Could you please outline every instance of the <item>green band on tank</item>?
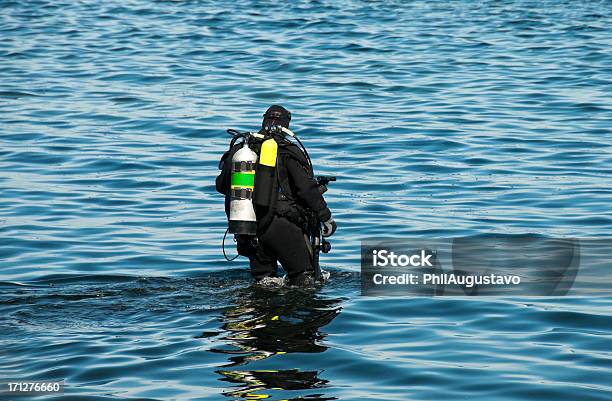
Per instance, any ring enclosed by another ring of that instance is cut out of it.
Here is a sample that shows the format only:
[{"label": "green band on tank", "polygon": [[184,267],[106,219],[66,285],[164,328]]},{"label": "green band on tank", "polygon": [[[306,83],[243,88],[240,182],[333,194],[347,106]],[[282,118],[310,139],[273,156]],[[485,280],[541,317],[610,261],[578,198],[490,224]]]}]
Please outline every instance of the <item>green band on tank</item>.
[{"label": "green band on tank", "polygon": [[251,173],[252,174],[246,173],[234,172],[231,177],[231,186],[237,186],[250,187],[254,186],[254,179],[255,175]]}]

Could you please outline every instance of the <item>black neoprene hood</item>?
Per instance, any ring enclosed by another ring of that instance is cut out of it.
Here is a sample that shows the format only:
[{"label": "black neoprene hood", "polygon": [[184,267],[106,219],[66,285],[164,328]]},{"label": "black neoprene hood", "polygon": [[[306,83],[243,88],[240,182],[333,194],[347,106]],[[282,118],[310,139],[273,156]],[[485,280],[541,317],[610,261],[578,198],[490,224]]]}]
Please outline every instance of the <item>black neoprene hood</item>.
[{"label": "black neoprene hood", "polygon": [[288,129],[291,118],[291,113],[287,109],[282,106],[278,105],[271,105],[267,110],[263,116],[262,128],[272,125],[280,125]]}]

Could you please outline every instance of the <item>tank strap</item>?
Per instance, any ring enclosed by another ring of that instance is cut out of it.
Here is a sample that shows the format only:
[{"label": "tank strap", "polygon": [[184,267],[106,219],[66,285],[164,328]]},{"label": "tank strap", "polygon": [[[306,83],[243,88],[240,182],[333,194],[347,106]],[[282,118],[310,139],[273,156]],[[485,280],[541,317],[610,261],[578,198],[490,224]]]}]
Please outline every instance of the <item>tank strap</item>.
[{"label": "tank strap", "polygon": [[253,191],[249,189],[245,188],[239,188],[237,189],[232,189],[231,191],[231,195],[233,199],[244,199],[251,200],[253,195]]},{"label": "tank strap", "polygon": [[256,163],[251,161],[242,161],[238,162],[233,162],[233,170],[243,172],[255,170],[255,167]]}]

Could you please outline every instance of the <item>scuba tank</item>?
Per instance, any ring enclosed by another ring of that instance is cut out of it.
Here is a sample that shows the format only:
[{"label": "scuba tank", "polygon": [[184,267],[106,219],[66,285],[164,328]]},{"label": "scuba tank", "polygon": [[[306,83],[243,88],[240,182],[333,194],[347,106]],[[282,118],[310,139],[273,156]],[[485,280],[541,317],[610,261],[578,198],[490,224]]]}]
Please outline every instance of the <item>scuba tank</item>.
[{"label": "scuba tank", "polygon": [[270,206],[274,190],[276,178],[276,169],[278,145],[274,138],[268,138],[262,143],[259,158],[255,172],[255,188],[253,201],[255,205],[262,206]]},{"label": "scuba tank", "polygon": [[235,152],[231,161],[231,195],[229,221],[229,232],[233,234],[238,234],[255,235],[257,230],[257,225],[256,216],[253,205],[253,193],[255,186],[255,165],[257,161],[257,154],[250,149],[246,140],[241,148]]}]

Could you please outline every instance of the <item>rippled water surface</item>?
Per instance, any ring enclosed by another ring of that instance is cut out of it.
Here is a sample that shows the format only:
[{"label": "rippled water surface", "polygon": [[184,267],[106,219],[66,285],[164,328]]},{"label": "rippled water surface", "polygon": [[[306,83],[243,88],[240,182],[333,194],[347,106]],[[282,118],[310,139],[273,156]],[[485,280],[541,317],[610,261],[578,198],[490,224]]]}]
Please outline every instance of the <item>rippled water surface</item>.
[{"label": "rippled water surface", "polygon": [[[468,299],[359,296],[359,239],[382,237],[444,237],[494,233],[573,237],[609,236],[612,223],[612,3],[608,1],[309,1],[281,3],[262,1],[31,1],[0,1],[0,378],[66,379],[66,399],[306,400],[608,400],[612,398],[612,298]],[[265,108],[279,102],[293,111],[292,126],[312,154],[317,172],[339,177],[326,196],[340,227],[322,261],[332,280],[320,290],[252,287],[244,260],[229,264],[219,248],[226,224],[221,198],[214,189],[218,158],[228,144],[225,128],[256,129]]]}]

